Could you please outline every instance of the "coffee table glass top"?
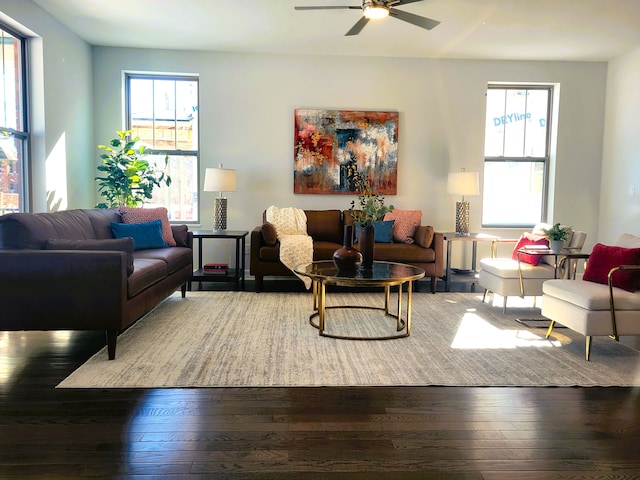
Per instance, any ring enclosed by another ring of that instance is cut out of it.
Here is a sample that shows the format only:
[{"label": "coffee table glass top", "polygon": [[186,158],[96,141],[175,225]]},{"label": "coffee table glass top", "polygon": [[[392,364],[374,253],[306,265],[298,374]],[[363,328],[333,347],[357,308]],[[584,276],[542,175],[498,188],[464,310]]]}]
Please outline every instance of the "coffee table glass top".
[{"label": "coffee table glass top", "polygon": [[309,277],[315,280],[320,280],[326,283],[334,284],[355,285],[364,285],[370,282],[377,285],[393,285],[419,279],[424,277],[425,273],[423,269],[415,266],[404,264],[391,262],[375,261],[371,269],[364,269],[360,268],[356,270],[343,271],[338,269],[332,261],[317,261],[312,263],[299,266],[295,268],[295,272]]}]

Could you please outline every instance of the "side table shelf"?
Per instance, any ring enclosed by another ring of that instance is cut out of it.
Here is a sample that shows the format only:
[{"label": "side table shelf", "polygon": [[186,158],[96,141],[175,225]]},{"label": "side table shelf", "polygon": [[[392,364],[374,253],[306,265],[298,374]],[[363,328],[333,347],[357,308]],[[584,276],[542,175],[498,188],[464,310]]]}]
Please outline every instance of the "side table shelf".
[{"label": "side table shelf", "polygon": [[[192,289],[192,282],[198,282],[201,288],[202,282],[233,282],[236,290],[245,290],[245,261],[246,239],[249,232],[245,231],[217,230],[193,230],[193,237],[198,243],[198,257],[197,268],[194,272],[189,283],[189,290]],[[225,274],[212,274],[204,273],[203,268],[203,248],[202,250],[203,239],[230,239],[235,240],[235,261],[234,268],[229,268]]]}]

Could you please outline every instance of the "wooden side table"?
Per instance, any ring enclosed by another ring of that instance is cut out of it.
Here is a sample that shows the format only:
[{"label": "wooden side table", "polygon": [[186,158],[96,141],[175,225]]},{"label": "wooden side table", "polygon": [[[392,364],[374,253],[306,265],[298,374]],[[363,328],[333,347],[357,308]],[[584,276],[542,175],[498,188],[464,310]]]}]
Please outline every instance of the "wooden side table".
[{"label": "wooden side table", "polygon": [[[201,287],[202,282],[234,281],[235,290],[245,290],[245,261],[246,239],[249,231],[215,230],[193,230],[193,236],[198,242],[198,269],[194,271],[189,285],[189,290],[191,290],[191,281],[198,281]],[[202,249],[203,239],[228,239],[235,240],[235,262],[234,269],[228,270],[226,274],[205,274],[203,270],[203,253]]]},{"label": "wooden side table", "polygon": [[451,269],[451,255],[452,243],[457,241],[460,242],[472,242],[472,268],[470,273],[476,273],[477,251],[477,242],[482,241],[494,241],[500,238],[499,237],[481,233],[471,233],[467,235],[459,235],[454,232],[444,232],[444,239],[447,243],[446,249],[445,282],[445,291],[449,291],[450,287]]}]

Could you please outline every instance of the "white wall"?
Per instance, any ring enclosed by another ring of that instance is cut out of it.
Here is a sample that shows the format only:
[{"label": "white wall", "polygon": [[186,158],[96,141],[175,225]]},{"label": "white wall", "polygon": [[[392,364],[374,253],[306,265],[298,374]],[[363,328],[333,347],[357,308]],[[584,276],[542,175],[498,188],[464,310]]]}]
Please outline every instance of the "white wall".
[{"label": "white wall", "polygon": [[[602,177],[599,215],[598,242],[613,244],[620,234],[625,233],[640,235],[640,137],[638,133],[640,104],[640,48],[609,63],[608,71]],[[635,195],[631,196],[631,188],[635,189]]]},{"label": "white wall", "polygon": [[42,9],[27,0],[2,0],[2,19],[29,38],[31,58],[30,67],[32,80],[31,91],[33,100],[30,113],[32,138],[31,165],[32,184],[30,209],[35,212],[50,210],[89,207],[95,205],[95,166],[92,161],[95,145],[93,139],[93,81],[91,75],[92,56],[91,47],[68,30]]},{"label": "white wall", "polygon": [[[109,139],[116,128],[122,128],[122,70],[198,73],[200,77],[200,102],[202,169],[220,163],[237,170],[238,192],[229,193],[229,228],[250,230],[261,222],[262,211],[271,204],[307,208],[348,208],[353,197],[338,195],[293,195],[293,112],[295,108],[392,109],[400,112],[398,195],[387,197],[397,208],[422,209],[424,222],[443,232],[453,230],[456,198],[445,193],[447,173],[463,168],[482,172],[486,86],[489,81],[557,83],[561,85],[558,147],[552,220],[569,224],[586,231],[591,239],[596,237],[598,201],[606,79],[606,63],[462,61],[453,60],[285,56],[164,51],[97,47],[94,51],[94,71],[96,98],[95,135],[97,139]],[[202,193],[202,221],[205,228],[211,228],[213,193]],[[471,197],[472,230],[480,230],[481,197]],[[517,232],[499,231],[498,234],[512,236]]]}]

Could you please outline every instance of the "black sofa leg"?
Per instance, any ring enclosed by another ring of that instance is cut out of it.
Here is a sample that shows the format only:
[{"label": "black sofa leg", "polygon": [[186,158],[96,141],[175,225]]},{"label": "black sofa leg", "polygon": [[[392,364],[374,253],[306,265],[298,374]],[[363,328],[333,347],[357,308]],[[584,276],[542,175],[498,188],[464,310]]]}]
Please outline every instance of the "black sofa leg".
[{"label": "black sofa leg", "polygon": [[258,293],[262,292],[263,290],[263,280],[264,278],[265,277],[256,275],[255,278],[255,292]]},{"label": "black sofa leg", "polygon": [[437,277],[433,276],[435,277],[431,277],[431,293],[434,294],[436,293],[437,285]]},{"label": "black sofa leg", "polygon": [[111,360],[115,359],[116,347],[117,338],[118,330],[106,330],[107,345],[108,353],[108,359]]},{"label": "black sofa leg", "polygon": [[186,298],[187,285],[186,283],[181,286],[181,294],[182,298]]}]

